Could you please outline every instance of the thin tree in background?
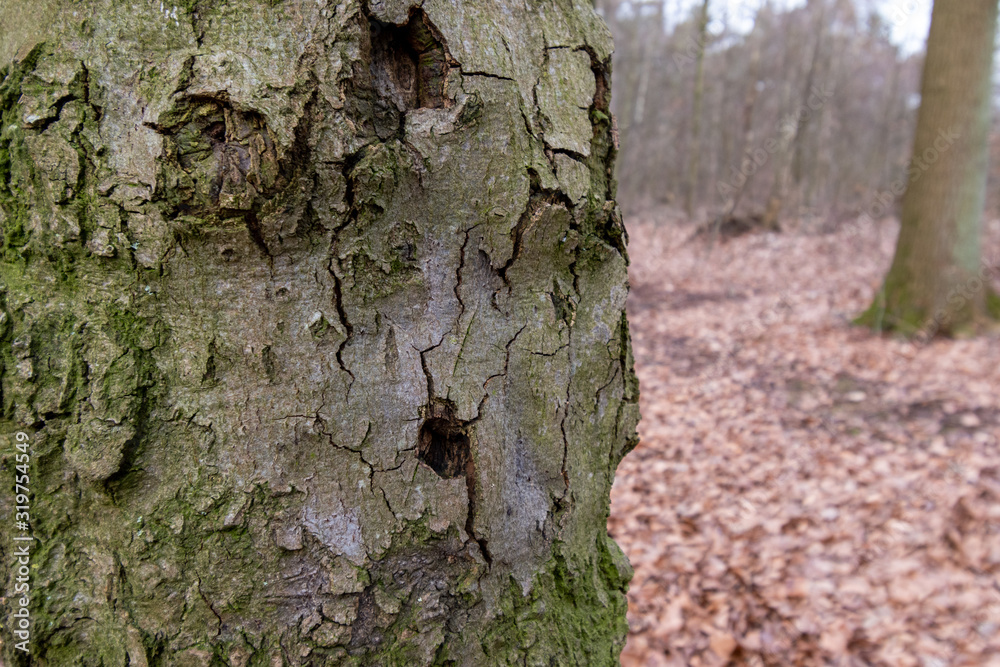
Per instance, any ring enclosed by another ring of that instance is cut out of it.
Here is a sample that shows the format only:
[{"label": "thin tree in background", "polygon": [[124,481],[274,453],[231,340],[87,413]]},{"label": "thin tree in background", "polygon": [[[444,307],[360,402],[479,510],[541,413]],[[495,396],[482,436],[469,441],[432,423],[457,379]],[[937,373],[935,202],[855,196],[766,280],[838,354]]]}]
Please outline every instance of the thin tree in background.
[{"label": "thin tree in background", "polygon": [[935,0],[922,82],[922,100],[918,115],[913,155],[908,172],[910,181],[903,197],[900,233],[892,266],[871,307],[858,320],[879,330],[896,330],[906,335],[956,334],[974,330],[1000,313],[1000,300],[990,290],[981,267],[980,238],[986,187],[992,62],[998,9],[996,0]]},{"label": "thin tree in background", "polygon": [[780,217],[788,195],[788,182],[794,169],[796,184],[798,185],[801,162],[799,158],[803,137],[810,114],[810,99],[814,93],[814,88],[825,29],[826,3],[820,1],[813,31],[815,39],[809,65],[798,106],[782,125],[781,147],[776,158],[774,177],[771,191],[763,217],[764,228],[775,230],[780,229]]},{"label": "thin tree in background", "polygon": [[754,26],[749,35],[748,40],[750,47],[749,65],[745,83],[745,90],[742,111],[742,133],[740,154],[741,158],[739,173],[747,175],[740,179],[735,179],[737,183],[734,192],[731,188],[723,188],[727,195],[721,212],[715,219],[716,230],[724,219],[732,216],[747,186],[756,170],[751,170],[752,156],[752,148],[755,140],[754,123],[754,113],[760,91],[759,80],[758,82],[761,56],[761,39],[754,37],[760,23],[761,9],[754,16]]},{"label": "thin tree in background", "polygon": [[688,217],[692,216],[695,198],[697,193],[700,146],[701,119],[704,83],[704,58],[709,18],[709,0],[703,0],[699,18],[698,27],[696,66],[692,121],[692,136],[689,160],[687,186],[685,196],[685,211]]}]

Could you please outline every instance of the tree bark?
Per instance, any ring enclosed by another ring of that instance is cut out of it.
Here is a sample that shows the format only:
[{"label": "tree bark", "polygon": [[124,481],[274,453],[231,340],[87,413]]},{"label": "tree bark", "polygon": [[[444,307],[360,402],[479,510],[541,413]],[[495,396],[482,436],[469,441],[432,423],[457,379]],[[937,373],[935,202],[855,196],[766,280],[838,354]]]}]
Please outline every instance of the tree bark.
[{"label": "tree bark", "polygon": [[909,182],[902,200],[901,228],[894,259],[883,286],[869,309],[858,321],[878,329],[895,330],[907,335],[953,334],[976,328],[998,310],[995,296],[989,291],[989,279],[981,267],[980,240],[987,174],[987,141],[991,107],[991,77],[998,4],[996,0],[935,0],[921,87],[922,97],[917,122],[912,159],[908,170]]},{"label": "tree bark", "polygon": [[[10,665],[146,666],[615,664],[624,639],[628,562],[606,532],[610,488],[618,461],[636,443],[637,393],[625,313],[627,255],[612,173],[616,150],[609,116],[610,36],[587,0],[550,3],[267,0],[165,4],[145,0],[39,4],[13,0],[0,7],[0,25],[17,25],[2,44],[0,183],[3,433],[27,432],[32,453],[31,658],[4,642],[3,657]],[[6,552],[0,575],[10,591],[15,571]],[[4,475],[13,475],[13,454],[4,446]]]}]

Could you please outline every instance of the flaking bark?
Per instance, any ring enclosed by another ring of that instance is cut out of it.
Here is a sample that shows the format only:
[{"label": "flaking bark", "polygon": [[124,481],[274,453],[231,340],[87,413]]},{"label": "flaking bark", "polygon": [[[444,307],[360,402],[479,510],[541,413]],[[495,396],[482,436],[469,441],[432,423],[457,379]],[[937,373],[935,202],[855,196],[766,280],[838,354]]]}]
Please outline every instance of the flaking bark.
[{"label": "flaking bark", "polygon": [[[624,638],[628,563],[606,532],[609,490],[617,463],[635,442],[637,394],[625,312],[627,255],[612,173],[616,148],[609,118],[610,38],[588,2],[351,2],[303,1],[164,4],[110,0],[50,5],[5,37],[0,102],[0,224],[2,228],[2,429],[30,431],[35,458],[34,487],[33,665],[209,665],[615,664]],[[26,3],[0,7],[0,22],[24,13]],[[25,662],[6,644],[4,657],[11,665]]]}]

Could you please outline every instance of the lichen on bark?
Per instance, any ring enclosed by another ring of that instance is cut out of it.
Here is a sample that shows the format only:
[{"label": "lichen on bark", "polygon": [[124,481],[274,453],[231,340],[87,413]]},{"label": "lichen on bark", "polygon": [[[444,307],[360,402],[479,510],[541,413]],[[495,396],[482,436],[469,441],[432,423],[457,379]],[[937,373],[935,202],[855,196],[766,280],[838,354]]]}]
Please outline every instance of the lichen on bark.
[{"label": "lichen on bark", "polygon": [[531,7],[507,3],[295,1],[167,4],[107,0],[59,6],[49,24],[32,29],[0,83],[0,225],[2,229],[2,429],[30,431],[35,458],[34,665],[136,665],[615,664],[623,639],[628,563],[606,532],[609,490],[618,461],[634,444],[638,397],[624,312],[627,260],[624,231],[614,199],[615,138],[608,112],[611,41],[588,3],[563,1]]}]

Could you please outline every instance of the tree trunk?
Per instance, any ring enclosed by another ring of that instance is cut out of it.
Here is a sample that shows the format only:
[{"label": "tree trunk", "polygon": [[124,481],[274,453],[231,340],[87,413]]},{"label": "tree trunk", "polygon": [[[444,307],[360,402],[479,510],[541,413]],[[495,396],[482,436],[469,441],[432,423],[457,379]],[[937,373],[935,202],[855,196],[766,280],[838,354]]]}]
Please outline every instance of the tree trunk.
[{"label": "tree trunk", "polygon": [[[610,37],[587,1],[553,3],[348,1],[309,0],[160,3],[145,0],[55,4],[48,14],[25,0],[0,6],[4,36],[1,98],[0,181],[3,432],[25,431],[31,450],[31,658],[5,641],[2,655],[9,665],[154,666],[615,664],[624,638],[628,563],[606,532],[610,488],[617,463],[635,441],[637,393],[625,313],[627,255],[611,174],[616,150],[609,115]],[[6,552],[0,568],[6,591],[13,591],[16,561]],[[4,446],[5,489],[14,479],[14,447]]]},{"label": "tree trunk", "polygon": [[955,334],[977,327],[997,305],[980,264],[981,215],[984,207],[987,172],[987,142],[991,105],[991,78],[998,0],[935,0],[922,81],[922,99],[918,115],[913,154],[908,170],[909,182],[902,201],[901,228],[894,259],[883,286],[871,307],[858,321],[878,329],[896,330],[907,335]]},{"label": "tree trunk", "polygon": [[793,176],[797,186],[799,177],[799,155],[803,135],[811,114],[822,109],[822,103],[815,90],[815,80],[823,34],[825,30],[824,19],[826,11],[826,3],[821,3],[814,30],[815,36],[812,53],[806,73],[802,94],[792,113],[781,122],[779,145],[774,161],[774,174],[772,185],[763,216],[763,227],[774,230],[780,229],[780,222],[782,211],[787,209],[789,182]]},{"label": "tree trunk", "polygon": [[758,171],[751,167],[753,160],[752,151],[755,138],[754,127],[754,115],[759,92],[759,81],[761,50],[761,39],[756,36],[761,20],[761,9],[755,13],[754,25],[747,37],[750,51],[742,109],[742,128],[740,158],[740,166],[738,170],[729,172],[729,183],[723,182],[719,189],[719,193],[722,198],[720,209],[714,224],[718,226],[724,219],[733,215],[754,174]]},{"label": "tree trunk", "polygon": [[825,0],[820,0],[813,31],[815,38],[808,71],[800,104],[800,109],[814,112],[800,114],[793,149],[793,154],[791,166],[791,174],[794,183],[797,187],[801,185],[807,171],[806,162],[815,159],[815,154],[807,156],[809,133],[813,113],[822,113],[822,106],[814,111],[808,106],[810,96],[812,96],[818,75],[825,34],[827,30],[827,8]]},{"label": "tree trunk", "polygon": [[709,19],[709,0],[703,0],[699,15],[696,51],[696,65],[693,94],[691,145],[689,155],[685,194],[685,212],[688,218],[692,218],[698,192],[699,161],[701,149],[701,126],[702,104],[704,92],[704,59]]}]

